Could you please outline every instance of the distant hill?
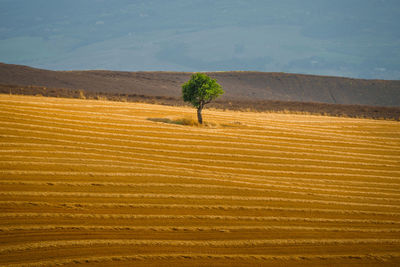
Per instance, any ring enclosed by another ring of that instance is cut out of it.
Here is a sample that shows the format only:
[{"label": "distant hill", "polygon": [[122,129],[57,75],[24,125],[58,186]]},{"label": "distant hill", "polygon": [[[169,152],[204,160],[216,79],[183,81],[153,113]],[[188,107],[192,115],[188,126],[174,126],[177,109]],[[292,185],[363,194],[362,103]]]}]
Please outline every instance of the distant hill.
[{"label": "distant hill", "polygon": [[[207,74],[217,79],[226,92],[222,99],[227,100],[252,101],[269,100],[329,103],[333,104],[366,105],[396,107],[400,107],[400,81],[380,80],[369,80],[322,76],[279,73],[253,72],[245,72],[236,71],[232,72],[211,72]],[[177,97],[181,96],[181,84],[190,78],[191,73],[185,72],[132,72],[110,71],[52,71],[32,68],[25,66],[0,63],[0,84],[45,86],[52,88],[63,88],[91,92],[125,94],[132,94],[150,96]]]}]

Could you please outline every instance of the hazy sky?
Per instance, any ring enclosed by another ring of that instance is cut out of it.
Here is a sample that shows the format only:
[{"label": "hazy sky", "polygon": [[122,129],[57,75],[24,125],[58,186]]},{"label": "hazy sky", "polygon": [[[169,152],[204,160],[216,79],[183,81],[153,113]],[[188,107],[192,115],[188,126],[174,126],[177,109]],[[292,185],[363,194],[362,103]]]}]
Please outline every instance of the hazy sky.
[{"label": "hazy sky", "polygon": [[254,0],[168,0],[135,0],[0,0],[0,62],[28,65],[35,67],[58,70],[85,69],[104,69],[134,71],[147,70],[186,71],[213,71],[248,70],[317,74],[363,78],[400,79],[400,0],[394,0]]}]

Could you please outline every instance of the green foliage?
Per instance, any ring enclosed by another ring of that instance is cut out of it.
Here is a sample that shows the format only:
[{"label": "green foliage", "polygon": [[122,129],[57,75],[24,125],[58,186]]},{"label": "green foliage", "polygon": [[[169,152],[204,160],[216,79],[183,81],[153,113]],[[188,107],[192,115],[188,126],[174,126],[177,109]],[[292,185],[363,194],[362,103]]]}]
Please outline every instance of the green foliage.
[{"label": "green foliage", "polygon": [[182,90],[183,100],[186,102],[190,102],[194,107],[202,109],[205,104],[209,103],[216,98],[224,93],[222,87],[218,84],[216,80],[211,78],[205,74],[201,73],[193,74],[190,80],[182,85]]}]

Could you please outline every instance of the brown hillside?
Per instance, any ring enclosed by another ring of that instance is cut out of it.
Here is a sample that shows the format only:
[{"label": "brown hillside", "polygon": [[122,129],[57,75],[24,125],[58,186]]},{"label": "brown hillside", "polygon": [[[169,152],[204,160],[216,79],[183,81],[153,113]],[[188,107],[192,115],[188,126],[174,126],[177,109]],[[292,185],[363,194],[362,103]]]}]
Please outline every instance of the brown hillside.
[{"label": "brown hillside", "polygon": [[[352,104],[382,106],[400,106],[400,81],[374,80],[366,80],[334,77],[279,73],[249,72],[215,72],[207,74],[217,79],[226,91],[223,100],[249,101],[272,100],[328,103],[337,104]],[[44,86],[54,88],[63,88],[77,90],[81,89],[93,93],[134,94],[138,95],[172,97],[179,97],[181,93],[181,84],[190,78],[191,73],[175,72],[132,72],[110,71],[53,71],[37,69],[25,66],[5,64],[0,63],[0,84],[10,84]]]}]

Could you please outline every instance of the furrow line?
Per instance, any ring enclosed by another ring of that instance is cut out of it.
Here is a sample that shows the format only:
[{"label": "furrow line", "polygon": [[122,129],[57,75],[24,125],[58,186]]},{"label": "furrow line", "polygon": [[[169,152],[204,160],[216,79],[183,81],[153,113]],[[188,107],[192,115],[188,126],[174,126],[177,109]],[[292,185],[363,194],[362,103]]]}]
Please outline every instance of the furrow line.
[{"label": "furrow line", "polygon": [[266,206],[248,205],[207,205],[185,204],[150,204],[142,203],[138,204],[124,203],[109,203],[111,202],[103,203],[71,202],[54,203],[31,201],[0,201],[0,205],[5,205],[10,207],[21,206],[26,206],[55,207],[73,209],[81,210],[83,208],[130,208],[135,209],[139,208],[158,209],[167,209],[171,210],[178,209],[187,209],[210,210],[242,210],[251,211],[255,210],[260,211],[269,211],[302,212],[307,213],[311,212],[320,213],[349,214],[347,215],[373,215],[396,216],[400,216],[400,212],[393,212],[373,211],[365,210],[333,209],[311,208],[294,208]]},{"label": "furrow line", "polygon": [[[305,152],[285,151],[269,150],[265,149],[264,152],[268,152],[270,154],[276,154],[281,155],[283,154],[293,156],[300,156],[291,158],[294,159],[302,159],[313,162],[322,162],[344,164],[348,164],[352,163],[356,164],[383,167],[388,167],[398,166],[400,160],[393,160],[373,158],[367,159],[364,157],[360,157],[348,155],[331,155]],[[234,154],[229,153],[207,152],[202,151],[196,152],[183,150],[165,149],[157,149],[157,151],[165,153],[172,153],[190,155],[222,156],[223,157],[235,158],[262,159],[280,159],[285,160],[292,159],[289,157],[280,157],[268,155],[240,154],[236,150]],[[0,147],[10,146],[13,147],[37,147],[41,148],[45,147],[54,148],[66,148],[84,150],[101,150],[101,148],[82,147],[52,144],[44,144],[13,142],[8,142],[6,143],[0,143]],[[370,162],[363,162],[357,161],[353,162],[334,160],[322,160],[305,158],[305,156],[317,156],[320,158],[326,156],[337,158],[364,160],[368,160]],[[55,139],[34,137],[26,137],[31,139],[53,141]],[[145,151],[154,151],[154,149],[142,147],[133,147],[135,149]],[[21,136],[15,135],[0,135],[0,136],[14,138],[21,138]],[[59,140],[62,142],[72,143],[72,141],[65,140]],[[116,150],[102,150],[109,152]],[[382,162],[384,163],[377,164],[377,162]],[[120,152],[126,152],[125,150]],[[87,143],[90,144],[95,144],[91,143]],[[132,147],[128,147],[132,149]],[[395,164],[388,164],[393,163]]]},{"label": "furrow line", "polygon": [[[338,131],[336,126],[330,127],[313,126],[312,122],[306,124],[298,125],[294,119],[292,124],[291,122],[289,127],[287,125],[288,121],[284,124],[278,125],[276,123],[272,125],[269,123],[265,123],[260,131],[261,132],[278,132],[276,131],[285,132],[289,132],[293,131],[307,134],[308,133],[316,135],[321,136],[325,133],[327,133],[331,136],[347,137],[350,138],[352,137],[357,138],[361,136],[367,139],[379,140],[386,139],[386,137],[372,136],[368,134],[385,134],[396,135],[396,137],[389,137],[389,140],[398,140],[400,137],[398,131],[384,131],[372,129],[370,131],[361,129],[357,130],[353,130],[345,128],[341,128]],[[242,132],[258,132],[258,130],[243,128],[238,130]],[[367,134],[369,136],[364,136]]]},{"label": "furrow line", "polygon": [[[325,187],[336,187],[331,183],[342,183],[341,188],[354,188],[354,187],[362,189],[371,190],[371,188],[383,190],[385,189],[397,192],[400,191],[399,189],[393,188],[393,183],[353,181],[322,179],[298,178],[294,178],[282,176],[276,177],[266,176],[246,175],[234,176],[226,175],[216,176],[216,172],[207,174],[218,177],[218,178],[205,177],[182,175],[177,175],[157,173],[146,173],[114,172],[110,173],[89,171],[90,172],[64,171],[51,171],[17,170],[0,170],[0,174],[33,175],[55,176],[55,177],[63,175],[66,176],[87,176],[94,177],[98,176],[113,177],[150,177],[155,176],[176,178],[189,179],[197,179],[206,181],[210,180],[215,181],[229,182],[241,184],[247,184],[264,185],[272,180],[279,184],[287,180],[286,184],[295,184],[299,181],[304,181],[302,184],[306,185],[318,184]],[[145,170],[154,171],[154,168],[149,168],[141,166],[141,170]],[[387,186],[391,188],[381,187],[380,189],[379,186]],[[325,181],[328,185],[321,183]],[[365,185],[370,185],[370,187],[366,187]],[[197,172],[197,174],[202,173],[204,172]],[[194,171],[191,173],[195,174],[196,172]],[[261,183],[253,183],[255,182],[263,182]],[[351,184],[350,187],[346,185]],[[249,181],[255,181],[253,182],[247,182]]]},{"label": "furrow line", "polygon": [[[322,165],[301,164],[287,163],[277,163],[255,162],[224,160],[191,158],[167,155],[167,157],[160,155],[154,155],[145,153],[133,152],[136,156],[140,156],[134,158],[135,161],[150,162],[162,162],[168,164],[178,164],[181,166],[198,166],[204,168],[242,170],[250,170],[248,171],[256,170],[264,173],[270,167],[298,168],[323,169],[342,171],[338,174],[346,173],[343,171],[366,171],[370,173],[399,175],[398,179],[400,179],[400,170],[384,170],[368,169],[349,167],[328,166]],[[84,164],[91,161],[100,162],[110,162],[128,164],[133,164],[132,157],[129,162],[112,159],[92,159],[86,158]],[[64,152],[59,151],[55,152],[46,152],[47,156],[56,153],[64,155],[68,154],[71,155],[92,155],[99,156],[99,154],[83,152],[75,153],[77,152]],[[43,157],[33,156],[19,156],[14,153],[7,157],[16,161],[19,159],[43,159]],[[47,157],[45,158],[56,160],[64,160],[68,161],[77,160],[82,160],[68,157]],[[251,166],[245,167],[232,167],[240,164]],[[234,166],[220,166],[224,164],[231,164]],[[142,158],[152,156],[153,159]],[[255,170],[254,167],[260,167]],[[220,163],[214,165],[212,163]],[[154,158],[159,158],[156,161]],[[392,178],[396,179],[397,176]]]},{"label": "furrow line", "polygon": [[[359,191],[355,190],[332,189],[312,187],[316,185],[302,186],[294,185],[290,182],[285,182],[279,181],[275,184],[234,181],[230,181],[225,179],[211,178],[202,178],[179,176],[166,176],[163,177],[191,180],[197,180],[211,182],[209,181],[228,182],[239,184],[242,186],[220,185],[216,185],[187,182],[183,184],[174,182],[172,183],[159,183],[151,182],[141,183],[119,182],[108,182],[92,180],[91,182],[82,182],[62,181],[46,180],[36,181],[17,179],[19,180],[0,180],[0,184],[7,185],[31,185],[46,186],[50,185],[61,186],[107,186],[126,187],[149,186],[168,186],[197,187],[209,186],[215,188],[228,189],[249,190],[270,192],[270,189],[264,187],[280,188],[285,188],[293,190],[300,190],[303,192],[309,191],[326,192],[333,192],[337,194],[346,194],[350,193],[355,194],[366,194],[369,196],[373,195],[384,196],[400,196],[400,193],[374,192]],[[254,187],[250,187],[249,185],[263,186],[264,188]]]},{"label": "furrow line", "polygon": [[[192,156],[197,156],[195,161],[217,162],[232,163],[236,164],[237,163],[260,165],[265,164],[265,162],[236,160],[222,160],[218,159],[210,160],[200,158],[199,156],[221,156],[229,158],[256,159],[273,160],[296,161],[319,163],[323,163],[330,164],[328,163],[366,166],[375,167],[398,167],[398,165],[392,164],[382,164],[362,162],[357,162],[329,160],[309,159],[301,157],[294,157],[290,158],[288,157],[264,156],[244,155],[237,154],[233,155],[231,154],[215,153],[182,151],[181,153],[177,150],[161,150],[157,149],[157,152],[182,154],[188,154]],[[1,148],[0,153],[6,154],[9,153],[13,155],[16,153],[32,153],[61,154],[82,155],[89,156],[87,155],[97,156],[101,155],[104,157],[131,159],[130,157],[117,156],[113,154],[109,154],[77,151],[55,150],[54,151],[48,150],[43,150],[43,148],[58,148],[76,150],[92,151],[111,152],[115,152],[115,150],[111,150],[96,148],[71,146],[65,145],[34,144],[28,143],[10,143],[0,143],[0,147],[11,146],[23,147],[24,148],[2,149]],[[152,153],[145,153],[121,151],[118,153],[125,154],[147,156],[164,157],[164,155],[154,154],[154,149],[146,148],[139,148],[135,147],[134,149]],[[168,155],[168,158],[181,159],[189,160],[194,158]],[[296,155],[296,153],[286,152],[282,152],[282,153],[275,151],[275,153],[282,154],[290,154],[291,156]],[[26,149],[26,147],[32,148],[34,149]]]},{"label": "furrow line", "polygon": [[[337,148],[339,145],[313,144],[309,144],[306,142],[316,142],[345,145],[352,145],[367,146],[365,147],[350,147],[351,149],[356,150],[366,149],[378,151],[400,151],[398,143],[388,144],[376,144],[369,142],[349,142],[332,140],[312,139],[296,138],[273,136],[275,137],[263,137],[263,139],[269,139],[275,142],[279,140],[279,143],[284,143],[292,145],[303,141],[308,146],[313,146],[329,148]],[[43,129],[65,131],[76,133],[83,133],[91,135],[95,134],[98,135],[131,138],[132,135],[127,134],[104,132],[89,130],[82,130],[49,126],[38,125],[16,122],[8,122],[0,121],[0,124],[10,127],[10,125],[25,126]],[[150,140],[172,141],[187,142],[201,142],[206,140],[200,140],[184,138],[179,138],[154,136],[136,135],[135,138]],[[220,141],[207,139],[207,143],[210,143],[222,145],[227,145],[238,144],[237,142],[229,141]],[[268,144],[263,144],[259,142],[246,142],[246,146],[268,146]],[[105,139],[116,140],[124,140],[130,142],[135,140],[130,140],[106,137],[102,137]],[[294,140],[292,141],[282,142],[281,140]],[[66,133],[61,133],[64,135],[71,135]],[[241,145],[244,140],[241,138]],[[78,136],[84,136],[83,134]]]},{"label": "furrow line", "polygon": [[166,232],[213,232],[242,231],[275,231],[279,230],[290,231],[330,232],[349,232],[372,233],[400,233],[400,228],[368,228],[346,227],[325,227],[291,226],[232,226],[230,225],[222,226],[149,226],[115,225],[116,226],[102,225],[20,225],[16,226],[0,226],[0,232],[34,231],[69,230],[83,230],[88,231],[93,230],[116,231],[135,231]]},{"label": "furrow line", "polygon": [[239,261],[243,261],[249,263],[253,261],[258,262],[258,261],[263,262],[268,261],[269,263],[276,262],[284,262],[285,265],[292,261],[296,264],[303,263],[310,264],[310,261],[317,260],[325,262],[329,260],[339,261],[344,260],[344,261],[349,260],[352,262],[360,260],[367,260],[370,262],[377,262],[381,264],[388,264],[395,258],[400,257],[400,253],[379,253],[357,254],[338,254],[334,255],[322,254],[294,254],[286,255],[242,254],[201,254],[195,253],[185,254],[183,253],[179,254],[169,253],[167,254],[145,254],[123,255],[110,255],[94,256],[67,258],[40,261],[21,264],[8,264],[3,266],[12,267],[26,267],[24,266],[35,267],[54,266],[76,264],[116,264],[121,264],[121,262],[133,262],[132,264],[139,262],[150,261],[176,261],[180,260],[189,263],[194,263],[191,261],[202,261],[206,260],[214,264],[218,263],[220,261],[227,261],[231,264],[235,264]]},{"label": "furrow line", "polygon": [[[188,154],[196,157],[195,160],[203,162],[212,163],[214,162],[235,164],[240,163],[259,166],[265,165],[269,167],[268,163],[256,161],[242,161],[244,156],[246,160],[254,158],[268,160],[298,161],[301,161],[303,166],[309,166],[304,163],[315,163],[351,165],[356,165],[372,167],[399,167],[397,164],[383,164],[352,161],[323,160],[319,159],[311,159],[296,157],[280,157],[267,155],[265,156],[242,155],[242,160],[212,159],[205,159],[198,157],[203,155],[218,156],[222,156],[231,158],[235,157],[240,158],[238,154],[232,155],[220,153],[199,153],[195,152],[183,153],[176,151],[177,154]],[[100,155],[94,153],[71,151],[60,151],[38,150],[25,150],[21,148],[17,149],[2,149],[0,153],[30,153],[34,152],[38,153],[55,154],[96,155]],[[96,148],[81,148],[74,146],[51,145],[33,144],[38,148],[42,149],[45,147],[55,148],[54,147],[68,148],[76,150],[93,150]],[[153,154],[133,152],[136,155],[148,156],[148,155],[165,158],[162,154],[154,154],[154,149],[144,148],[139,148],[135,147],[135,149],[153,153]],[[168,158],[183,160],[192,160],[192,158],[181,156],[176,156],[168,155]],[[286,152],[281,153],[276,151],[273,151],[278,154],[287,154],[291,156],[297,155],[296,153]],[[5,144],[0,144],[0,146],[10,145],[10,142]],[[166,150],[165,152],[174,152],[176,150]],[[157,150],[157,152],[164,152],[163,150]],[[13,143],[18,146],[19,143]],[[116,157],[118,156],[106,155]],[[100,150],[97,147],[96,150]]]},{"label": "furrow line", "polygon": [[[160,163],[166,164],[167,166],[176,165],[182,169],[192,167],[191,170],[193,171],[198,168],[208,169],[208,172],[212,172],[217,173],[223,170],[228,170],[233,171],[231,174],[239,175],[236,171],[254,172],[266,174],[287,174],[310,175],[350,177],[361,177],[376,178],[384,180],[390,180],[395,181],[400,180],[400,176],[389,176],[366,174],[347,173],[339,172],[328,172],[306,171],[285,171],[279,170],[259,169],[243,168],[239,167],[211,166],[206,164],[190,163],[182,164],[182,163],[166,161],[145,159],[139,159],[135,158],[134,161],[151,162],[155,164],[147,164],[148,166],[161,167]],[[78,163],[48,162],[32,162],[24,161],[24,166],[31,165],[58,165],[69,166],[102,168],[106,167],[123,169],[130,170],[137,170],[137,166],[111,164],[107,165],[103,164],[85,163],[86,162]],[[14,166],[22,163],[15,161],[0,161],[0,164],[4,164]],[[297,165],[279,165],[271,164],[271,166],[297,167]],[[134,163],[137,165],[143,164],[132,161],[131,164]],[[328,169],[335,169],[333,168],[325,167]],[[387,173],[391,173],[391,171],[386,171]],[[229,172],[222,172],[226,174]],[[318,169],[318,166],[314,167]],[[323,167],[319,168],[323,170]]]},{"label": "furrow line", "polygon": [[[347,143],[365,145],[365,141],[379,140],[377,141],[381,143],[376,143],[376,145],[386,145],[388,140],[392,140],[400,142],[400,137],[382,137],[359,135],[347,135],[334,133],[330,133],[329,137],[339,136],[343,140],[355,140],[353,139],[364,140],[364,142],[344,142]],[[73,120],[75,124],[65,122],[61,123],[53,122],[58,118],[52,118],[52,120],[48,121],[49,117],[31,115],[27,114],[22,114],[24,118],[19,118],[19,121],[23,120],[28,122],[34,122],[59,125],[64,127],[54,127],[60,129],[71,130],[71,128],[66,126],[77,127],[81,127],[83,126],[76,123],[79,121]],[[281,139],[286,140],[292,140],[293,138],[289,137],[269,136],[265,136],[246,134],[238,134],[223,132],[219,132],[217,136],[222,136],[233,139],[240,137],[243,142],[243,140],[250,141],[261,141]],[[322,137],[324,141],[328,141],[326,133],[322,134],[315,134],[314,131],[308,131],[299,129],[298,128],[294,134],[291,129],[279,127],[278,128],[274,127],[278,130],[285,130],[284,134],[298,136],[298,132],[308,133],[304,136],[317,138],[320,142]],[[109,132],[110,128],[96,126],[90,125],[89,129],[98,129],[103,131],[98,133],[107,133],[111,135],[116,135],[129,137],[133,135],[129,134],[118,134]],[[123,129],[118,129],[118,131],[141,133],[159,134],[159,132],[155,131],[131,129],[127,130]],[[199,140],[198,136],[206,138],[210,136],[206,134],[181,132],[179,135],[195,137],[194,140]],[[276,134],[277,131],[263,129],[262,132],[265,133]],[[4,111],[0,110],[0,114],[2,113],[16,115],[14,114],[21,115],[18,113]],[[163,131],[163,134],[167,134],[176,135],[176,132],[169,132]],[[32,119],[28,119],[28,117],[44,118],[42,120]],[[299,140],[310,141],[315,139],[300,138]],[[336,142],[344,143],[342,141],[335,141],[329,139],[329,143]],[[53,126],[34,125],[40,127],[53,127]],[[75,131],[80,131],[84,132],[84,130],[73,129]]]},{"label": "furrow line", "polygon": [[90,183],[81,183],[77,182],[73,183],[69,182],[44,182],[40,183],[36,182],[6,182],[0,181],[0,184],[38,185],[46,186],[50,185],[55,186],[55,185],[74,186],[99,186],[104,185],[110,187],[110,186],[139,187],[151,188],[158,187],[166,188],[170,187],[174,188],[186,188],[191,189],[195,188],[208,189],[226,189],[244,191],[269,193],[274,192],[290,194],[294,195],[307,196],[332,197],[336,196],[336,198],[356,200],[371,200],[393,202],[400,201],[400,198],[379,197],[361,196],[344,195],[324,193],[319,193],[303,191],[299,192],[293,191],[288,191],[275,189],[257,188],[242,187],[238,186],[219,185],[183,183],[157,183],[153,182],[141,183],[98,183],[94,182]]},{"label": "furrow line", "polygon": [[162,220],[170,219],[175,220],[219,220],[228,221],[226,220],[235,221],[254,221],[262,222],[266,221],[285,222],[314,222],[321,223],[347,223],[376,224],[383,225],[381,224],[400,225],[400,221],[396,220],[357,219],[324,218],[297,217],[267,216],[240,216],[218,215],[164,215],[156,214],[158,215],[148,214],[144,215],[138,214],[111,214],[65,213],[9,213],[5,212],[0,214],[0,218],[56,218],[89,219],[122,219]]},{"label": "furrow line", "polygon": [[[53,103],[52,105],[64,106],[68,109],[47,108],[48,102],[47,100],[44,108],[44,102],[39,102],[29,101],[28,104],[33,104],[40,105],[40,107],[29,106],[29,109],[37,109],[44,110],[61,111],[79,113],[79,114],[86,113],[98,115],[105,114],[110,114],[103,112],[94,112],[78,110],[70,110],[70,104],[65,104]],[[124,110],[129,109],[136,110],[142,112],[153,112],[156,110],[163,112],[167,109],[174,111],[178,108],[151,104],[136,103],[134,104],[129,103],[130,105],[124,106]],[[355,123],[372,124],[376,125],[376,122],[371,120],[359,119],[350,118],[345,120],[333,117],[334,123],[349,123],[353,124]],[[0,98],[0,104],[7,106],[17,107],[14,105],[8,105],[13,103],[18,104],[24,105],[18,108],[22,108],[26,107],[27,103],[26,101],[10,100],[11,99],[1,100]],[[215,111],[214,117],[222,116],[224,118],[230,117],[231,118],[236,118],[231,115],[221,111],[222,112]],[[304,121],[296,120],[295,123],[327,123],[326,120]],[[111,101],[106,101],[107,105],[104,105],[105,108],[109,108],[113,102]],[[190,112],[191,109],[185,108],[179,108],[180,111],[185,111]],[[280,120],[274,119],[271,121],[286,123],[286,120]],[[130,117],[127,115],[117,113],[113,113],[113,115],[125,116]],[[262,115],[259,115],[257,119],[261,118]],[[119,105],[124,102],[118,102],[118,106]],[[381,125],[385,122],[380,121]],[[252,120],[257,122],[260,120],[256,120]],[[266,115],[269,113],[265,113]],[[387,122],[387,124],[391,122]]]},{"label": "furrow line", "polygon": [[[335,154],[342,157],[351,156],[359,156],[356,158],[361,158],[369,160],[399,163],[399,160],[394,160],[395,156],[371,154],[367,153],[357,153],[341,151],[327,150],[315,148],[315,149],[303,147],[289,147],[272,144],[268,147],[273,147],[279,149],[288,149],[288,148],[297,150],[318,152],[314,155],[321,155],[318,153],[328,153],[328,155]],[[74,141],[62,139],[47,138],[31,136],[24,136],[5,134],[0,134],[0,136],[6,137],[23,138],[41,140],[64,142],[75,144],[104,146],[107,147],[111,147],[132,149],[132,146],[116,145],[111,145],[96,143],[91,143],[78,141]],[[215,146],[210,146],[201,144],[195,145],[178,145],[163,143],[163,148],[158,148],[164,151],[174,151],[174,148],[179,147],[187,148],[187,150],[198,150],[199,148],[215,150]],[[268,153],[275,150],[268,149],[250,148],[217,147],[220,150],[226,150],[224,154],[235,153],[240,153],[242,151]],[[67,136],[76,138],[81,136],[47,132],[45,131],[38,131],[16,128],[12,128],[13,131],[28,133],[50,134],[63,137]],[[135,142],[141,144],[147,144],[160,146],[159,142]],[[7,127],[0,127],[0,129],[9,130]],[[171,147],[172,149],[165,150],[165,147]],[[94,139],[105,141],[101,138]],[[293,153],[290,151],[286,151],[286,153]],[[307,152],[311,155],[315,154]],[[142,150],[146,148],[141,147]],[[301,151],[296,153],[302,153]],[[92,139],[88,137],[87,139]]]},{"label": "furrow line", "polygon": [[373,244],[391,244],[396,245],[400,244],[400,239],[289,239],[271,239],[227,240],[222,240],[198,241],[192,240],[188,241],[184,240],[143,240],[121,239],[92,239],[88,240],[74,240],[52,241],[47,241],[27,243],[17,245],[1,246],[0,251],[2,254],[11,252],[22,251],[27,251],[41,249],[76,247],[107,246],[177,246],[194,247],[198,246],[215,247],[240,247],[266,246],[277,245],[285,246],[296,245],[350,245]]},{"label": "furrow line", "polygon": [[[291,124],[290,128],[284,125],[272,125],[268,124],[263,126],[263,128],[277,130],[283,130],[288,132],[292,131],[294,126],[296,129],[296,133],[297,131],[304,132],[308,132],[339,133],[343,133],[343,132],[360,134],[355,137],[364,137],[366,136],[361,134],[370,134],[371,131],[358,130],[358,131],[343,129],[338,130],[330,129],[328,131],[327,127],[314,127],[309,124],[305,125],[295,125]],[[29,114],[25,112],[17,112],[20,110],[30,111],[28,112],[38,114],[43,114],[42,112],[30,110],[29,108],[23,109],[19,106],[19,110],[15,110],[15,107],[9,108],[5,108],[9,111],[5,111],[4,105],[0,113],[3,113],[13,115],[24,115],[24,116],[48,120],[50,116],[44,116]],[[132,124],[127,124],[107,122],[91,121],[86,123],[91,124],[91,128],[94,127],[98,128],[92,124],[125,127],[132,127]],[[52,117],[52,121],[55,120],[65,122],[70,122],[79,123],[79,121],[70,119],[62,118],[56,118]],[[374,130],[373,133],[380,134],[398,134],[398,131],[378,131]],[[367,136],[370,138],[384,139],[387,137],[381,137]],[[189,135],[194,134],[185,132],[180,133],[185,135]],[[163,127],[161,124],[160,127],[167,129],[171,129],[171,127]],[[207,136],[207,134],[202,134],[196,133],[196,135]],[[390,139],[400,139],[400,135],[399,137],[389,138]],[[304,130],[304,128],[313,129],[310,131]],[[82,116],[78,118],[84,119],[88,117]],[[57,113],[52,113],[48,115],[57,115]],[[350,135],[349,133],[348,137],[354,137],[355,135]],[[98,127],[104,129],[109,129],[102,127]],[[78,124],[69,124],[72,125],[80,125]],[[225,132],[224,132],[224,134],[230,134]],[[244,129],[247,131],[250,129]]]},{"label": "furrow line", "polygon": [[[369,126],[374,126],[378,123],[382,125],[391,125],[394,123],[391,121],[379,120],[379,121],[371,119],[360,118],[342,118],[331,116],[326,117],[319,115],[288,114],[281,114],[274,112],[228,112],[215,110],[212,112],[214,117],[227,118],[236,118],[238,114],[239,116],[247,121],[255,123],[263,122],[268,123],[282,124],[286,125],[288,116],[292,120],[295,125],[300,125],[300,128],[303,123],[310,123],[314,125],[318,124],[324,127],[331,127],[332,123],[341,123],[345,124],[349,126],[354,126],[354,124],[366,124]],[[303,120],[306,116],[307,120]]]},{"label": "furrow line", "polygon": [[[88,116],[71,115],[73,116],[80,119],[69,119],[57,117],[53,116],[56,115],[64,115],[66,114],[55,113],[57,112],[51,113],[46,113],[47,116],[42,116],[34,115],[26,113],[27,112],[38,114],[43,114],[43,113],[39,111],[35,111],[28,108],[24,108],[18,107],[18,110],[15,107],[5,108],[9,110],[9,111],[4,111],[4,107],[0,107],[3,109],[0,112],[15,114],[23,114],[29,116],[41,118],[43,118],[47,120],[51,118],[53,120],[68,122],[73,122],[78,123],[82,121],[83,119],[89,125],[93,124],[100,125],[104,125],[122,127],[135,127],[136,125],[131,122],[135,121],[139,121],[142,122],[147,120],[138,120],[133,117],[132,116],[132,121],[130,121],[131,123],[106,122],[102,121],[92,120],[88,120]],[[170,129],[172,129],[169,127],[165,127],[161,126],[161,128]],[[186,130],[188,129],[183,128],[180,128],[180,130]],[[151,124],[149,128],[157,128],[155,127],[151,127]],[[16,112],[21,110],[21,112],[19,113]],[[144,126],[146,127],[150,125],[148,125]],[[11,109],[12,112],[10,112]],[[180,125],[175,125],[178,126]]]},{"label": "furrow line", "polygon": [[[51,98],[46,97],[46,103],[44,106],[43,102],[37,102],[35,98],[35,100],[29,99],[29,102],[10,99],[4,100],[0,99],[0,104],[7,104],[11,103],[27,105],[27,103],[40,106],[36,108],[51,109],[47,106],[55,106],[64,107],[67,109],[57,109],[60,110],[64,110],[68,111],[72,107],[76,107],[80,109],[83,107],[94,108],[115,108],[119,110],[148,111],[163,111],[167,110],[174,111],[178,108],[181,110],[186,110],[190,112],[191,108],[184,107],[179,107],[160,105],[155,104],[139,103],[130,102],[130,103],[115,101],[87,100],[67,99],[65,98],[61,99],[65,102],[68,101],[68,104],[60,103],[60,98],[54,98],[55,102],[50,102]],[[80,103],[71,103],[79,100]],[[92,102],[89,105],[88,102]]]},{"label": "furrow line", "polygon": [[160,194],[152,193],[107,193],[85,192],[44,192],[22,191],[8,191],[6,192],[0,192],[0,196],[25,196],[62,197],[91,197],[114,198],[138,198],[142,199],[149,198],[172,199],[193,199],[216,200],[231,200],[254,201],[276,201],[298,203],[311,203],[333,205],[358,206],[364,206],[380,208],[384,207],[389,208],[398,209],[400,205],[384,204],[343,201],[336,201],[309,199],[275,197],[253,196],[223,195],[211,195],[189,194],[166,194],[158,193]]},{"label": "furrow line", "polygon": [[[5,101],[0,100],[0,103],[4,104],[4,102],[7,104],[5,106],[11,107],[14,111],[15,109],[22,110],[32,110],[49,111],[53,111],[58,112],[55,114],[63,114],[60,112],[64,112],[68,114],[77,114],[79,115],[84,114],[88,114],[96,116],[92,118],[97,118],[102,117],[110,119],[110,118],[114,118],[114,121],[118,116],[118,120],[120,120],[133,121],[131,120],[141,121],[136,119],[135,120],[135,116],[123,114],[106,112],[97,112],[81,110],[63,109],[52,108],[44,107],[33,107],[35,106],[26,107],[27,103],[21,102],[17,102],[24,105],[22,106],[8,105],[12,103],[17,103],[14,101]],[[86,116],[84,117],[87,119],[90,117]],[[144,110],[140,109],[140,113]]]}]

